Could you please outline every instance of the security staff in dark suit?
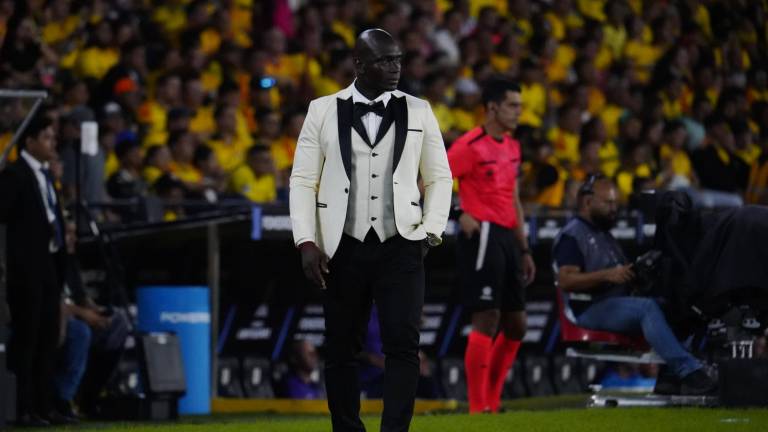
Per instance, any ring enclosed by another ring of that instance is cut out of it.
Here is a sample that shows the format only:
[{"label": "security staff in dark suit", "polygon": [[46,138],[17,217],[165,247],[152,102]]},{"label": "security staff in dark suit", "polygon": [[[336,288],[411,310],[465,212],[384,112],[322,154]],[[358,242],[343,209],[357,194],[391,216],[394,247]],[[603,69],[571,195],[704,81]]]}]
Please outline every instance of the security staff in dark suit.
[{"label": "security staff in dark suit", "polygon": [[62,212],[48,163],[56,157],[55,130],[51,119],[40,115],[32,120],[20,139],[20,158],[0,173],[0,223],[7,225],[7,274],[8,302],[11,315],[11,340],[9,346],[9,363],[17,376],[17,394],[18,424],[25,426],[44,426],[69,422],[51,409],[52,376],[59,333],[60,300],[65,261],[64,228]]}]

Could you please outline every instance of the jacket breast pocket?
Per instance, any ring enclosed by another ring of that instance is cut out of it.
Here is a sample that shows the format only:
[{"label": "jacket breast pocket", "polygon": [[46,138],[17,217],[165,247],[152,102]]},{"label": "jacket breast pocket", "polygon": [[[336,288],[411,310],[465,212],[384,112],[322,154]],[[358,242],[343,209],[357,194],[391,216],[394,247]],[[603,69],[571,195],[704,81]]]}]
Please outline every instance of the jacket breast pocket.
[{"label": "jacket breast pocket", "polygon": [[409,132],[406,137],[404,148],[404,153],[409,152],[412,154],[417,167],[421,156],[422,146],[424,133]]}]

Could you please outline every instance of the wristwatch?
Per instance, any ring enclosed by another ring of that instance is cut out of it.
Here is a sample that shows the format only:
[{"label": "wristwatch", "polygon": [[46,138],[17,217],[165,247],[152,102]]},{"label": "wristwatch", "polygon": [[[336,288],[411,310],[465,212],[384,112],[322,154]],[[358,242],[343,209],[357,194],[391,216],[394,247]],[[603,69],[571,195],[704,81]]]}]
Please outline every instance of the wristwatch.
[{"label": "wristwatch", "polygon": [[427,236],[426,241],[428,246],[430,247],[434,247],[438,246],[442,244],[442,238],[433,233],[427,233]]}]

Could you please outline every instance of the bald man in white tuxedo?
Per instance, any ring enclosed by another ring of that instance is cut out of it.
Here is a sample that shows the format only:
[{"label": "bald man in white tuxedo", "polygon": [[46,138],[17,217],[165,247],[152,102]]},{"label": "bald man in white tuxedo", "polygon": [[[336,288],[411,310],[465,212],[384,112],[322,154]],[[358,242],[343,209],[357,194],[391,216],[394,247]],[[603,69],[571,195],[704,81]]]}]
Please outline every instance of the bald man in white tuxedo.
[{"label": "bald man in white tuxedo", "polygon": [[[396,90],[400,75],[401,50],[391,36],[383,30],[373,29],[362,33],[357,40],[354,55],[356,81],[336,94],[312,100],[299,138],[290,183],[290,211],[295,243],[301,252],[305,275],[324,290],[326,375],[327,392],[334,431],[365,431],[359,416],[359,385],[357,375],[357,358],[362,349],[372,302],[377,302],[385,362],[384,408],[381,431],[407,431],[411,420],[419,372],[418,346],[420,321],[424,294],[424,258],[427,248],[439,245],[447,222],[451,201],[452,179],[438,123],[427,102]],[[423,198],[418,187],[419,174],[424,184]]]}]

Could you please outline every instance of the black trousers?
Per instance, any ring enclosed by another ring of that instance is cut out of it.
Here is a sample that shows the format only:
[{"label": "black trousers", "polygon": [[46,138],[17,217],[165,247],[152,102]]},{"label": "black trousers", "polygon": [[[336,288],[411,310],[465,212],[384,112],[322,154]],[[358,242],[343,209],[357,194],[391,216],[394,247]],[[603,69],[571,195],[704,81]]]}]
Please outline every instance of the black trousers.
[{"label": "black trousers", "polygon": [[364,426],[359,416],[360,394],[357,359],[362,350],[372,303],[376,302],[385,359],[384,407],[380,431],[407,431],[412,417],[419,376],[419,330],[424,294],[424,274],[422,242],[408,240],[396,235],[381,244],[371,230],[364,243],[344,234],[336,253],[330,262],[324,304],[325,314],[326,384],[329,407],[334,431],[365,431]]},{"label": "black trousers", "polygon": [[36,277],[28,275],[26,283],[9,282],[8,291],[8,300],[11,317],[11,336],[9,344],[9,365],[17,376],[17,410],[19,414],[32,413],[47,415],[52,408],[53,389],[52,380],[55,366],[60,327],[60,318],[61,286],[58,282],[61,269],[52,264],[42,267],[41,274]]},{"label": "black trousers", "polygon": [[97,415],[97,404],[102,391],[114,374],[123,353],[123,348],[125,340],[130,333],[131,327],[127,312],[122,309],[115,309],[112,315],[109,327],[103,330],[94,330],[86,370],[82,378],[78,391],[78,406],[83,413],[92,416]]}]

